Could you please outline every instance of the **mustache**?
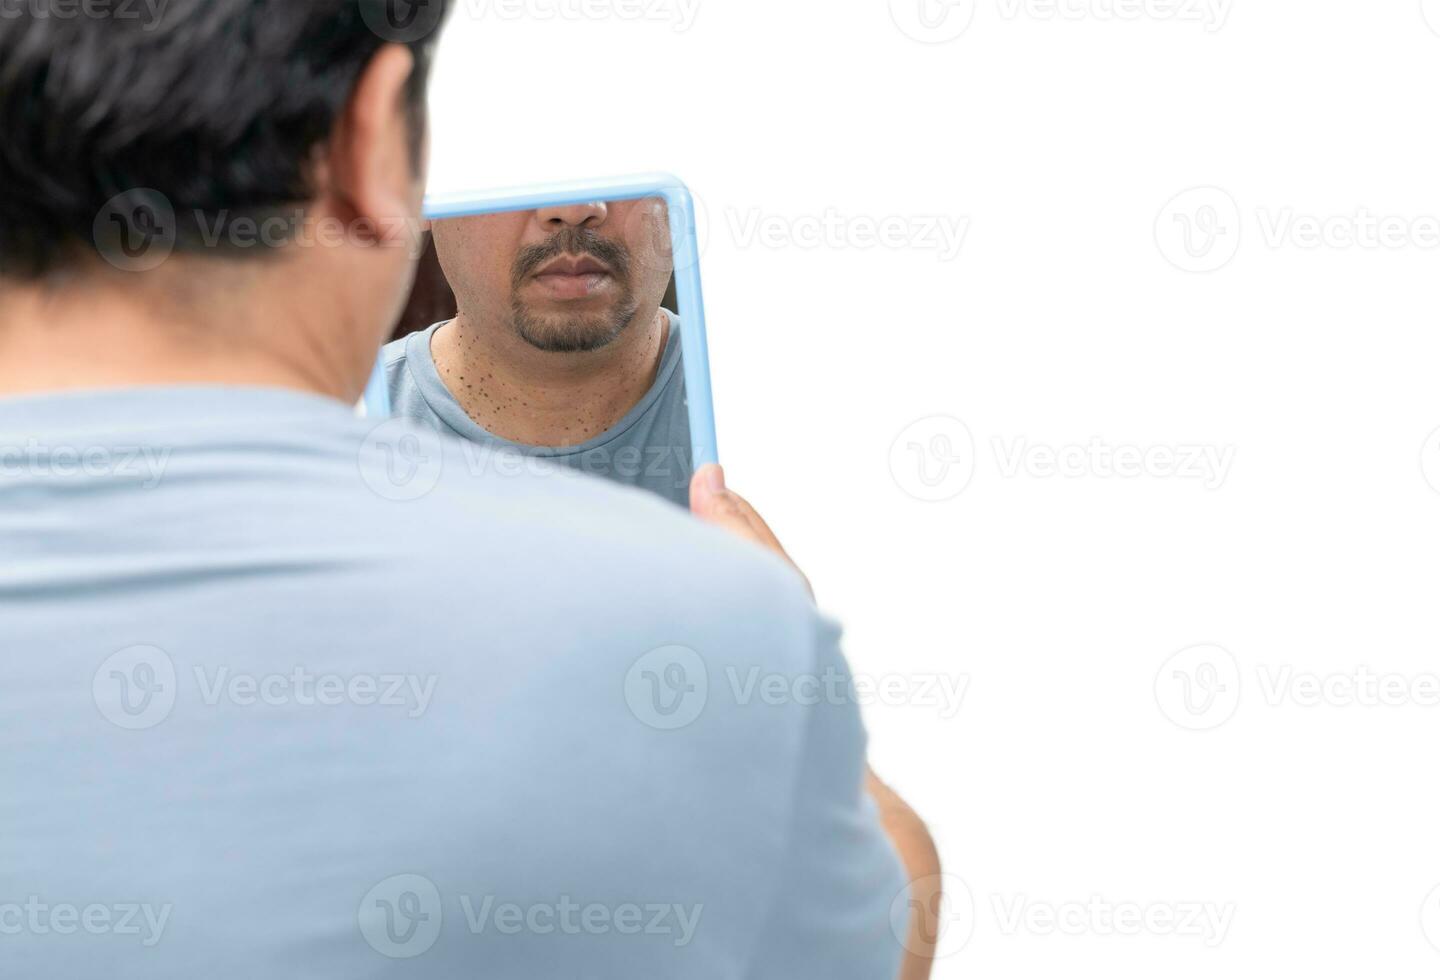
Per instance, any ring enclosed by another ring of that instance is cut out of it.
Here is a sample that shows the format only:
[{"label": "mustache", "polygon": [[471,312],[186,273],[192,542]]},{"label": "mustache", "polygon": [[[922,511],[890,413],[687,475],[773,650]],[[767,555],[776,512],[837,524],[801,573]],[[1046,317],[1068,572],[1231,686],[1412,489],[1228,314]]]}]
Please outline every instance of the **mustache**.
[{"label": "mustache", "polygon": [[523,247],[517,255],[513,269],[513,282],[517,287],[528,277],[546,263],[562,255],[588,255],[606,264],[618,281],[628,281],[631,261],[628,248],[621,243],[601,236],[589,229],[580,227],[567,227],[544,242]]}]

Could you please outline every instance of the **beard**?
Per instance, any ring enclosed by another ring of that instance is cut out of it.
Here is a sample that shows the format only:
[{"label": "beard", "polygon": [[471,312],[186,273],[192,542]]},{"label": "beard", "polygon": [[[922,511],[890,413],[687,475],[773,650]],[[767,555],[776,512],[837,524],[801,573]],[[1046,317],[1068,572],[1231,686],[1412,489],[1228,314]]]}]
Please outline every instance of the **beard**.
[{"label": "beard", "polygon": [[[512,273],[512,326],[523,341],[541,351],[553,353],[575,353],[599,350],[615,342],[632,323],[639,309],[630,277],[631,260],[628,249],[621,243],[604,238],[585,228],[567,227],[543,243],[525,247],[517,254]],[[548,262],[564,254],[592,256],[606,265],[621,292],[608,309],[573,313],[542,313],[533,309],[519,298],[520,289],[531,274]]]}]

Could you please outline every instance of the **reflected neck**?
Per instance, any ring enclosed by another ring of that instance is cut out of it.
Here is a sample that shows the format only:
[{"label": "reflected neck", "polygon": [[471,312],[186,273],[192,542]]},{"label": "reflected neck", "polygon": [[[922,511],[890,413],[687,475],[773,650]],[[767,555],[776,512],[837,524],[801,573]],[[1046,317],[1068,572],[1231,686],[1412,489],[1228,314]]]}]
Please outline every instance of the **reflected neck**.
[{"label": "reflected neck", "polygon": [[669,337],[669,316],[657,308],[649,316],[638,316],[614,342],[597,351],[555,353],[540,350],[525,342],[509,324],[469,319],[464,311],[434,332],[430,350],[442,382],[473,421],[497,437],[525,445],[563,448],[581,444],[609,430],[643,399],[655,382]]}]

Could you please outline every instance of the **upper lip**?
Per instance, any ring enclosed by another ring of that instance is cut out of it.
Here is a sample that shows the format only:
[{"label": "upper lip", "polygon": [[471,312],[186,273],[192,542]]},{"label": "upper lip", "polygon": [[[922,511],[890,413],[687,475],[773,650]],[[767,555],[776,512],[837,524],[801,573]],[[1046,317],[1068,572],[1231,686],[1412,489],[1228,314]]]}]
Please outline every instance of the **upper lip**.
[{"label": "upper lip", "polygon": [[609,266],[590,256],[576,256],[562,255],[547,263],[534,273],[535,276],[558,275],[577,276],[595,274],[610,274]]}]

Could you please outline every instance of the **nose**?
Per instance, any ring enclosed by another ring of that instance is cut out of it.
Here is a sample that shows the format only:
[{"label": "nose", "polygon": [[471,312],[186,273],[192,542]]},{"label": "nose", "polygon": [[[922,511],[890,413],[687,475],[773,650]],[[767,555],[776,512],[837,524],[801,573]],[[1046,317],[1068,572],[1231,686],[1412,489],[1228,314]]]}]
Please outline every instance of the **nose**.
[{"label": "nose", "polygon": [[536,219],[548,233],[554,233],[566,226],[596,229],[608,219],[608,205],[604,202],[589,202],[584,203],[537,209]]}]

